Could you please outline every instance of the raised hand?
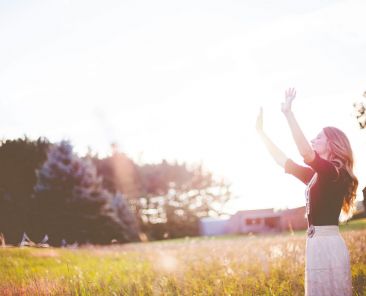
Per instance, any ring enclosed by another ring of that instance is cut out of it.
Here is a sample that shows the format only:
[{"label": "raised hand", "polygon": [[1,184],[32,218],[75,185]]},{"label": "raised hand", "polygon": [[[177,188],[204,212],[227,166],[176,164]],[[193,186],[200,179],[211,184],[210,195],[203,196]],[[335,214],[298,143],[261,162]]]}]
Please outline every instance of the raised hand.
[{"label": "raised hand", "polygon": [[261,106],[259,113],[257,117],[256,125],[256,129],[259,133],[263,132],[263,109]]},{"label": "raised hand", "polygon": [[285,103],[284,101],[281,105],[281,111],[285,114],[291,112],[292,102],[295,99],[296,95],[296,90],[293,88],[289,88],[289,89],[285,91]]}]

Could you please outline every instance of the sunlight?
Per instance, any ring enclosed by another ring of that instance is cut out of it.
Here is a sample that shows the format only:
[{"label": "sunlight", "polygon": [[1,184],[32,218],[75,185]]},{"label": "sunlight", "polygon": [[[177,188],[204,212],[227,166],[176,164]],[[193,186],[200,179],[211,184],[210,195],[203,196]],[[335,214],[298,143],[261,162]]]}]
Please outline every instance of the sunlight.
[{"label": "sunlight", "polygon": [[155,264],[154,264],[159,272],[173,273],[174,272],[178,270],[178,268],[182,268],[183,267],[179,266],[177,259],[171,255],[164,253],[165,254],[160,254],[156,259]]},{"label": "sunlight", "polygon": [[[364,92],[364,80],[358,69],[362,69],[362,29],[365,19],[358,17],[364,5],[361,0],[349,5],[342,1],[334,3],[313,3],[309,6],[280,5],[279,9],[266,7],[267,14],[263,15],[263,3],[252,3],[250,7],[243,3],[231,3],[224,9],[217,3],[204,1],[195,3],[193,10],[187,8],[193,3],[187,2],[182,7],[182,13],[178,13],[173,4],[167,5],[161,10],[147,2],[141,6],[116,2],[100,7],[95,5],[73,4],[73,15],[68,14],[70,4],[53,3],[41,8],[36,4],[13,10],[3,19],[8,22],[6,35],[1,31],[5,46],[1,49],[2,57],[10,57],[2,64],[7,65],[0,74],[3,84],[1,96],[10,99],[2,103],[3,116],[2,137],[15,137],[23,133],[35,138],[41,135],[55,141],[65,138],[72,140],[77,152],[84,154],[90,149],[102,156],[110,155],[112,141],[137,162],[160,162],[162,158],[172,161],[201,162],[216,175],[233,182],[234,195],[241,197],[241,207],[281,207],[301,204],[303,197],[301,185],[294,185],[272,161],[258,139],[254,129],[256,116],[260,106],[264,106],[265,128],[274,141],[287,152],[289,157],[301,162],[280,109],[284,88],[291,86],[297,87],[299,96],[294,109],[307,136],[312,137],[323,126],[328,124],[343,126],[353,121],[347,110],[352,108],[352,99]],[[350,126],[345,130],[351,134],[358,159],[363,162],[360,138],[365,136],[353,133]],[[26,36],[23,29],[14,19],[22,19],[22,24],[29,23],[31,35],[26,38],[14,38],[10,36]],[[344,52],[348,50],[353,53],[351,62]],[[365,182],[364,173],[360,166],[360,181]],[[62,19],[60,12],[65,13],[68,25]],[[345,71],[336,71],[336,64]],[[281,188],[280,192],[274,193],[273,188]],[[330,103],[333,111],[328,112]],[[15,114],[11,119],[8,114]],[[19,48],[15,53],[13,47]]]}]

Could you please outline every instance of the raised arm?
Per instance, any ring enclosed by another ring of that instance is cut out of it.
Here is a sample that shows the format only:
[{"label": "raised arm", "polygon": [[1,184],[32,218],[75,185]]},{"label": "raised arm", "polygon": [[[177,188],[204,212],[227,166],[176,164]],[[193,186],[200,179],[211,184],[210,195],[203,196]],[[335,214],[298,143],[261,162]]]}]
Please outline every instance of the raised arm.
[{"label": "raised arm", "polygon": [[279,165],[284,168],[285,164],[288,159],[288,158],[271,140],[265,133],[263,130],[263,111],[261,107],[257,120],[256,127],[257,131],[265,145],[267,149],[270,153],[272,157],[278,165]]},{"label": "raised arm", "polygon": [[292,103],[296,96],[296,91],[292,87],[285,92],[285,101],[286,102],[282,103],[281,109],[285,116],[290,127],[291,131],[293,137],[299,152],[303,158],[305,162],[309,162],[313,161],[315,157],[315,153],[314,151],[305,137],[293,113],[291,109]]},{"label": "raised arm", "polygon": [[299,165],[295,163],[284,154],[270,139],[263,131],[263,112],[262,107],[257,118],[257,122],[256,126],[257,130],[267,149],[270,153],[272,157],[276,162],[279,165],[284,168],[286,173],[291,174],[306,184],[308,184],[312,177],[314,173],[312,169],[308,167],[304,167]]}]

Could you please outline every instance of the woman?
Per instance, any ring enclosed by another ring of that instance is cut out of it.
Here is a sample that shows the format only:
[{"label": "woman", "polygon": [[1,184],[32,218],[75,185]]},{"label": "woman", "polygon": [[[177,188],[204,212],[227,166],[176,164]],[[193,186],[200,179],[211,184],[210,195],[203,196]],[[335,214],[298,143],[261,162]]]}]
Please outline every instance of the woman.
[{"label": "woman", "polygon": [[344,133],[338,129],[333,127],[323,128],[316,138],[312,140],[310,145],[304,136],[291,109],[292,102],[296,95],[295,89],[288,89],[285,94],[285,101],[282,105],[281,109],[287,120],[297,147],[307,167],[298,165],[286,156],[266,135],[263,130],[263,111],[261,110],[257,120],[257,129],[265,145],[276,162],[285,169],[285,172],[293,175],[307,185],[305,192],[306,200],[306,211],[308,222],[306,245],[305,276],[305,295],[352,295],[352,286],[349,253],[343,238],[340,233],[338,223],[341,210],[348,215],[354,205],[358,181],[353,172],[353,153],[348,139]]}]

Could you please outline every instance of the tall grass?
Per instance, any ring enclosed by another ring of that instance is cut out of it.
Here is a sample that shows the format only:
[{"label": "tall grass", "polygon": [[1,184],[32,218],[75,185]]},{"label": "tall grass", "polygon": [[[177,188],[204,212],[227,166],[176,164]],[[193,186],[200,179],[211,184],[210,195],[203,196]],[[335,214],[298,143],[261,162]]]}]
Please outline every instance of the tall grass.
[{"label": "tall grass", "polygon": [[[0,295],[304,295],[305,240],[305,235],[278,234],[278,235],[243,236],[212,238],[196,238],[148,243],[117,245],[105,247],[92,246],[75,249],[58,249],[8,248],[0,249]],[[366,229],[355,229],[352,224],[341,227],[343,236],[350,251],[351,259],[354,295],[366,295]]]}]

